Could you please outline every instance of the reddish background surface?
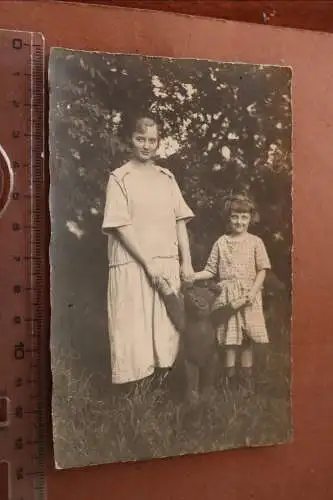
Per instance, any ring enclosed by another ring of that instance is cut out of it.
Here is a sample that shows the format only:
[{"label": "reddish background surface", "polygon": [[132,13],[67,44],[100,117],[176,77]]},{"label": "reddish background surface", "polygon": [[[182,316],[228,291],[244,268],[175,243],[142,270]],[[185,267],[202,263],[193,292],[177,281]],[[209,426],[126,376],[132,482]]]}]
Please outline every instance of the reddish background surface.
[{"label": "reddish background surface", "polygon": [[[49,46],[59,45],[73,48],[132,52],[136,50],[152,55],[207,58],[270,64],[285,64],[293,66],[294,132],[294,311],[293,328],[294,378],[293,384],[294,440],[292,444],[266,448],[232,451],[134,464],[123,464],[88,468],[84,470],[55,471],[51,466],[48,473],[49,500],[89,500],[94,498],[122,500],[156,498],[160,500],[188,500],[221,498],[231,500],[265,500],[270,497],[274,500],[333,499],[333,362],[333,338],[331,326],[333,322],[333,269],[330,258],[333,244],[331,206],[333,175],[332,165],[333,81],[333,35],[267,28],[263,26],[203,19],[191,20],[187,17],[159,13],[153,14],[100,7],[77,6],[46,2],[0,2],[0,23],[3,28],[43,31]],[[333,4],[329,2],[267,2],[129,1],[111,3],[200,14],[263,23],[263,13],[275,13],[267,23],[333,31]]]}]

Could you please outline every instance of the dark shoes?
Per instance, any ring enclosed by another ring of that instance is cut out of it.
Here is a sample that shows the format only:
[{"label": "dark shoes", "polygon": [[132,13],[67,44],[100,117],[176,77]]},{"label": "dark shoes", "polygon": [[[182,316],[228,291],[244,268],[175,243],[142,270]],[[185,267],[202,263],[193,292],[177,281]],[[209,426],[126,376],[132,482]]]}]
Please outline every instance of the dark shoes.
[{"label": "dark shoes", "polygon": [[246,368],[242,367],[241,372],[241,384],[244,390],[249,396],[255,393],[255,382],[253,374],[253,370],[252,367]]},{"label": "dark shoes", "polygon": [[231,392],[238,390],[244,391],[249,396],[255,393],[255,383],[252,368],[246,368],[242,367],[238,374],[236,371],[236,367],[226,367],[225,370],[225,385],[227,390]]}]

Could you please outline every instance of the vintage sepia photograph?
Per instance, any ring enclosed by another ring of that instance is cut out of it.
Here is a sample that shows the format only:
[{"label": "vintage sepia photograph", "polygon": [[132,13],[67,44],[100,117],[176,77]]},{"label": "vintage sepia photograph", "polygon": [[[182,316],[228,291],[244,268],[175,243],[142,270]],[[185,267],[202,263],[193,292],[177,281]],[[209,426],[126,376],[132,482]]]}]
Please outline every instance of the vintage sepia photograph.
[{"label": "vintage sepia photograph", "polygon": [[81,51],[53,48],[49,64],[50,199],[51,235],[50,239],[52,403],[53,436],[56,467],[60,469],[124,461],[132,461],[286,443],[292,436],[291,386],[292,256],[292,134],[291,67]]}]

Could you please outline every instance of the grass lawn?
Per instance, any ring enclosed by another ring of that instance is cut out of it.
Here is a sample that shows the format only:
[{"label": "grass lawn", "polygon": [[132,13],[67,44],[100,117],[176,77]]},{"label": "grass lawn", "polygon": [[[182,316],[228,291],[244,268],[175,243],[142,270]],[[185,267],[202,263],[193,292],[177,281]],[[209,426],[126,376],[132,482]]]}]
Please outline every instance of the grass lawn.
[{"label": "grass lawn", "polygon": [[183,454],[207,452],[245,446],[254,446],[281,443],[291,438],[290,380],[290,360],[289,335],[280,333],[270,345],[266,354],[257,352],[255,377],[256,387],[252,395],[241,385],[232,390],[226,387],[222,375],[214,386],[205,388],[197,404],[190,403],[166,385],[159,385],[149,378],[125,393],[116,393],[112,388],[110,374],[87,373],[83,369],[79,359],[67,350],[53,350],[53,423],[56,463],[61,468],[78,467],[93,464],[119,461],[140,460]]}]

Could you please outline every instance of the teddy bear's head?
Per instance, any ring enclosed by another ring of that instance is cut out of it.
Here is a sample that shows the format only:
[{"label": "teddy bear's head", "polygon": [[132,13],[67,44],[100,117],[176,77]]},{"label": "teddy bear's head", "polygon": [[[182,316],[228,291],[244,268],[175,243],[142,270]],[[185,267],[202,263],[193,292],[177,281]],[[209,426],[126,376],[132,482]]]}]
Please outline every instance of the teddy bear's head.
[{"label": "teddy bear's head", "polygon": [[213,304],[215,300],[216,296],[219,292],[218,286],[212,285],[204,286],[196,284],[190,283],[182,283],[182,292],[184,300],[184,305],[186,313],[192,317],[208,317],[211,313]]}]

